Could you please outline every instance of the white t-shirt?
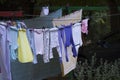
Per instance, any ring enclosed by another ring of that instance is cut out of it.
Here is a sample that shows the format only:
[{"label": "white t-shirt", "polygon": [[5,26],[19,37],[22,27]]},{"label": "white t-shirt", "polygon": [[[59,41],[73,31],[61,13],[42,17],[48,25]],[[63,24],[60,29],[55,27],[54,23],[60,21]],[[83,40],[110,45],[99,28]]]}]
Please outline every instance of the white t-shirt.
[{"label": "white t-shirt", "polygon": [[81,23],[75,23],[72,27],[72,31],[73,39],[75,46],[78,45],[82,46],[83,42],[82,41],[81,28]]},{"label": "white t-shirt", "polygon": [[58,28],[51,28],[50,31],[50,58],[53,58],[53,54],[52,49],[56,47],[57,49],[59,47],[58,34]]}]

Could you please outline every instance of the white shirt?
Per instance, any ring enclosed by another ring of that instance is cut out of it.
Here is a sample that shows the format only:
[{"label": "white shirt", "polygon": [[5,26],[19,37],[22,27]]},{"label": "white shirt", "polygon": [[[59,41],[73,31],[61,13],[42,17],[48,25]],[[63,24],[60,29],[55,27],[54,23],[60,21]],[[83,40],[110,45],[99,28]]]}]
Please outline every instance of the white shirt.
[{"label": "white shirt", "polygon": [[43,30],[41,29],[34,29],[34,39],[35,43],[36,55],[39,55],[37,54],[43,55],[44,51],[43,38]]},{"label": "white shirt", "polygon": [[52,49],[56,47],[59,47],[58,34],[58,28],[51,28],[50,31],[50,58],[53,58],[53,54]]},{"label": "white shirt", "polygon": [[81,23],[76,23],[72,26],[72,30],[73,40],[75,45],[79,45],[82,46],[83,42],[82,41],[81,28]]}]

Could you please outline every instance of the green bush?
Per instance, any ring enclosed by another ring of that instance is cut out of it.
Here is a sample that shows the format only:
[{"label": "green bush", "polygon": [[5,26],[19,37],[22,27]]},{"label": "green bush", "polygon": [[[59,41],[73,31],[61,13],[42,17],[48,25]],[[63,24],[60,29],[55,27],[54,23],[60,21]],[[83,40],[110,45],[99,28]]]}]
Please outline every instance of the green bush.
[{"label": "green bush", "polygon": [[120,59],[116,60],[112,62],[110,62],[106,60],[101,59],[99,60],[96,59],[94,55],[89,63],[87,60],[84,62],[80,62],[82,61],[78,62],[76,69],[74,71],[74,75],[76,76],[76,80],[120,80]]},{"label": "green bush", "polygon": [[107,34],[108,33],[109,33],[111,29],[110,28],[110,24],[109,17],[107,11],[95,11],[91,12],[91,14],[88,28],[89,29],[89,33],[88,33],[87,37],[93,41],[97,41]]}]

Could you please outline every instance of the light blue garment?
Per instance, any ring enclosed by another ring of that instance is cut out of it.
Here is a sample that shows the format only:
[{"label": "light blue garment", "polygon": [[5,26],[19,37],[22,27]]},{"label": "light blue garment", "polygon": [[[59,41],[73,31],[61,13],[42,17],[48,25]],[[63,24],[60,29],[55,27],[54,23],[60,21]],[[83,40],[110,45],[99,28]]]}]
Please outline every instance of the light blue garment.
[{"label": "light blue garment", "polygon": [[10,68],[11,70],[10,65],[10,61],[9,48],[9,38],[7,34],[7,31],[6,26],[4,26],[0,25],[0,63],[1,73],[2,75],[1,76],[2,80],[12,80],[11,77],[11,71]]},{"label": "light blue garment", "polygon": [[10,47],[9,45],[10,49],[11,60],[16,60],[17,58],[17,54],[18,44],[17,40],[18,36],[18,30],[16,26],[10,26],[8,30],[8,35],[10,38]]},{"label": "light blue garment", "polygon": [[32,52],[34,56],[33,62],[34,64],[38,63],[37,60],[36,52],[34,40],[34,35],[33,30],[27,29],[27,35],[30,45]]}]

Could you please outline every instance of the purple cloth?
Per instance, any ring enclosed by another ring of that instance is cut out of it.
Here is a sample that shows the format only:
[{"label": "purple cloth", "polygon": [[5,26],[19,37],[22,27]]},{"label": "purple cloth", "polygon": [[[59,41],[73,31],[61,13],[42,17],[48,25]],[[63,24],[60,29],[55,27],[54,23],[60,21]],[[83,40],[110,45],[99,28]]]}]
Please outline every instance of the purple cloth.
[{"label": "purple cloth", "polygon": [[72,25],[68,25],[70,26],[65,26],[65,30],[64,28],[65,32],[65,35],[66,39],[65,46],[66,56],[68,54],[67,51],[67,47],[69,47],[72,43],[72,48],[73,56],[76,57],[77,55],[76,48],[75,50],[75,45],[73,40],[72,31]]},{"label": "purple cloth", "polygon": [[[77,52],[75,48],[75,45],[73,40],[72,31],[72,25],[68,25],[70,26],[64,26],[61,28],[59,28],[58,32],[58,36],[60,48],[60,49],[62,55],[62,41],[64,45],[65,53],[66,61],[68,62],[69,61],[68,57],[67,46],[68,48],[71,44],[72,45],[72,49],[73,55],[75,58],[77,56]],[[61,58],[60,57],[60,59],[61,59]]]},{"label": "purple cloth", "polygon": [[2,79],[5,80],[11,80],[11,76],[10,67],[10,60],[9,47],[9,37],[7,35],[7,30],[5,26],[0,25],[0,66],[2,75]]}]

